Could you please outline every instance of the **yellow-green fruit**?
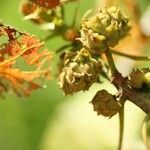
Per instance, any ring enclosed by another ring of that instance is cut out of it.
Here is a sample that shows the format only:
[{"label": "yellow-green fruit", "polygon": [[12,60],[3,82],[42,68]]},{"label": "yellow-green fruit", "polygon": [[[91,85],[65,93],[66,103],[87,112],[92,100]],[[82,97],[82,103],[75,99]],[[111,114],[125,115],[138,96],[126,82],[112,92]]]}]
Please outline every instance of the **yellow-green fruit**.
[{"label": "yellow-green fruit", "polygon": [[102,115],[108,117],[110,117],[114,115],[119,111],[121,106],[120,105],[117,101],[113,96],[114,95],[112,95],[105,90],[102,90],[98,91],[91,102],[93,104],[94,110],[95,111],[96,111],[98,115]]},{"label": "yellow-green fruit", "polygon": [[148,86],[149,88],[150,86],[150,72],[149,72],[145,74],[144,77],[144,81]]},{"label": "yellow-green fruit", "polygon": [[[101,39],[98,39],[99,43],[99,48],[98,46],[94,47],[100,50],[103,48],[109,47],[113,47],[118,44],[118,43],[120,40],[121,39],[127,35],[131,27],[130,23],[128,19],[120,10],[117,6],[112,6],[112,7],[101,9],[96,15],[86,19],[83,21],[82,26],[81,32],[82,34],[82,29],[85,30],[92,30],[93,32],[93,34],[97,34],[101,37],[104,37],[100,40]],[[90,36],[88,35],[84,35],[84,37],[81,35],[80,41],[86,46],[89,48],[93,48],[86,44],[82,38],[85,38],[85,36]]]},{"label": "yellow-green fruit", "polygon": [[84,91],[89,89],[89,88],[93,83],[97,81],[99,74],[101,71],[101,62],[92,57],[88,51],[84,48],[80,49],[82,50],[76,52],[72,52],[66,53],[65,57],[64,58],[64,66],[60,73],[59,78],[59,84],[60,88],[62,88],[65,94],[72,94],[82,90]]}]

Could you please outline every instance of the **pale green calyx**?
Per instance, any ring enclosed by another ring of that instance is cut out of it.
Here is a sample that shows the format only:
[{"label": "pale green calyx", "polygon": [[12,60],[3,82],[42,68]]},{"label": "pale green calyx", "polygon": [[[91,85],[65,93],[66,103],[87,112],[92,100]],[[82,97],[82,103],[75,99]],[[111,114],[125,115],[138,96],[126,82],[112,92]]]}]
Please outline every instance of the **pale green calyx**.
[{"label": "pale green calyx", "polygon": [[[100,52],[102,48],[103,49],[104,49],[108,47],[113,47],[118,44],[118,43],[120,40],[121,39],[127,35],[131,27],[131,24],[128,19],[120,10],[117,6],[113,6],[111,7],[102,9],[95,15],[91,17],[84,20],[82,24],[81,34],[81,38],[79,40],[84,44],[82,45],[86,46],[90,49],[92,48],[99,49]],[[87,36],[86,39],[90,38],[95,39],[96,43],[91,46],[91,44],[89,43],[85,43],[85,36]],[[92,30],[93,34],[89,37],[88,38],[89,34],[86,34],[85,31],[88,33],[90,33],[85,30]],[[98,47],[97,41],[99,42],[99,46]]]},{"label": "pale green calyx", "polygon": [[65,94],[72,94],[81,90],[86,91],[84,90],[88,90],[91,85],[95,82],[97,81],[99,74],[101,70],[101,62],[92,57],[88,51],[84,48],[83,48],[79,51],[75,52],[71,52],[67,53],[64,59],[64,67],[61,72],[59,76],[59,84],[60,88],[62,88]]}]

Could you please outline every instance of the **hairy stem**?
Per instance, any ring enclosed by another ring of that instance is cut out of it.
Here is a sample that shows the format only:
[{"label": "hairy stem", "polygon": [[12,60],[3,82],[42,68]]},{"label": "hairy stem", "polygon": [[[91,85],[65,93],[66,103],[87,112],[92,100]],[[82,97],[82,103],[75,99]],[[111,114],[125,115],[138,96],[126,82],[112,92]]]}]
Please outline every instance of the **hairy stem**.
[{"label": "hairy stem", "polygon": [[132,59],[138,61],[150,61],[150,56],[140,56],[132,55],[124,53],[111,49],[111,51],[113,54],[121,56],[126,57],[130,59]]},{"label": "hairy stem", "polygon": [[122,148],[123,139],[124,127],[124,103],[123,101],[122,107],[119,112],[119,124],[120,128],[119,135],[119,139],[118,150],[121,150]]}]

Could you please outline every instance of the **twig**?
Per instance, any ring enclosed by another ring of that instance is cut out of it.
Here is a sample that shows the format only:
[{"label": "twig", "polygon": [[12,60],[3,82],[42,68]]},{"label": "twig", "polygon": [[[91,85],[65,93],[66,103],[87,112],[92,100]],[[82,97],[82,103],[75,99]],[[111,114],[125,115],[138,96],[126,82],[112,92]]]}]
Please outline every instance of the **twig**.
[{"label": "twig", "polygon": [[56,54],[66,49],[67,48],[72,46],[72,44],[67,44],[69,45],[65,45],[56,50]]},{"label": "twig", "polygon": [[52,33],[54,34],[51,34],[47,36],[40,40],[45,42],[56,36],[58,35],[56,33]]},{"label": "twig", "polygon": [[122,148],[123,139],[124,127],[124,103],[123,101],[122,107],[119,112],[119,123],[120,127],[119,136],[119,141],[118,150],[121,150]]},{"label": "twig", "polygon": [[142,126],[142,130],[141,128],[142,133],[142,137],[146,147],[147,147],[147,150],[150,150],[150,145],[148,141],[147,128],[148,121],[150,121],[150,116],[146,116],[143,121]]},{"label": "twig", "polygon": [[78,4],[75,9],[74,15],[73,18],[72,25],[74,28],[77,22],[79,11],[79,4]]},{"label": "twig", "polygon": [[138,61],[150,61],[150,56],[140,56],[128,54],[124,53],[111,49],[111,52],[116,55],[123,56],[121,57],[126,57],[130,59],[132,59]]}]

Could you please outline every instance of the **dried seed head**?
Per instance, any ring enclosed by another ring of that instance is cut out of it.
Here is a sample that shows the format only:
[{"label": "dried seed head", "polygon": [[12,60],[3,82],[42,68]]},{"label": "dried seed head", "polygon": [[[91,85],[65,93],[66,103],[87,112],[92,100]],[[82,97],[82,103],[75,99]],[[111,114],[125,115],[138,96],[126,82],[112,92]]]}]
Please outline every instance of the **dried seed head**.
[{"label": "dried seed head", "polygon": [[[124,15],[122,13],[118,8],[117,6],[113,6],[111,7],[102,9],[94,16],[84,20],[82,24],[81,34],[81,38],[80,41],[90,49],[91,48],[103,49],[107,47],[113,47],[116,45],[117,45],[121,38],[122,38],[127,35],[131,27],[130,23],[127,17]],[[92,39],[96,39],[92,41],[96,41],[96,44],[92,43],[92,48],[91,45],[84,42],[85,40],[83,39]],[[85,28],[87,30],[91,30],[94,32],[91,34],[88,33],[92,31],[86,31],[88,34],[85,33]],[[97,40],[99,42],[99,46],[97,46]],[[83,29],[84,31],[82,31]]]},{"label": "dried seed head", "polygon": [[66,53],[65,57],[64,58],[64,66],[59,76],[59,82],[60,88],[62,88],[65,94],[72,94],[81,90],[86,91],[84,90],[88,90],[91,85],[95,82],[97,81],[99,74],[101,70],[101,62],[92,57],[88,51],[84,48],[80,49],[82,50],[76,52],[72,52]]},{"label": "dried seed head", "polygon": [[106,117],[110,117],[114,115],[119,111],[121,107],[119,103],[115,99],[113,96],[114,95],[112,95],[105,90],[102,90],[98,91],[91,102],[93,104],[94,110],[95,111],[96,111],[98,115],[102,115]]},{"label": "dried seed head", "polygon": [[142,88],[143,84],[144,85],[150,86],[150,69],[149,68],[145,68],[140,70],[139,69],[135,70],[132,72],[131,73],[129,76],[129,82],[132,87],[138,89]]}]

